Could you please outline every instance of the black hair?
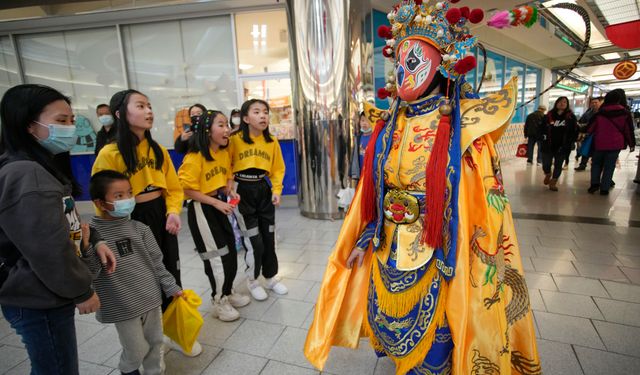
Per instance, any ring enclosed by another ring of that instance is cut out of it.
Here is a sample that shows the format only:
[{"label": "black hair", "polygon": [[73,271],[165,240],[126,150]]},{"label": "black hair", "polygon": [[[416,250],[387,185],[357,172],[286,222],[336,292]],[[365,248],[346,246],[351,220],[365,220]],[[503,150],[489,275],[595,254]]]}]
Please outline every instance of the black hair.
[{"label": "black hair", "polygon": [[96,114],[97,112],[100,108],[104,108],[105,107],[109,109],[109,105],[104,103],[102,103],[96,106]]},{"label": "black hair", "polygon": [[[130,129],[130,125],[127,120],[127,108],[131,95],[136,94],[147,96],[136,90],[130,89],[115,93],[110,100],[110,111],[116,122],[117,136],[117,145],[127,168],[127,172],[133,174],[137,168],[138,161],[136,148],[140,141]],[[161,170],[164,160],[164,155],[159,144],[153,140],[150,131],[146,130],[144,135],[148,142],[150,147],[153,151],[156,160],[154,169]],[[118,111],[119,116],[115,115]]]},{"label": "black hair", "polygon": [[11,156],[25,156],[41,165],[59,181],[64,185],[71,185],[73,197],[78,197],[82,192],[80,186],[72,175],[70,161],[70,157],[68,152],[57,155],[53,154],[40,145],[34,136],[28,132],[29,126],[38,120],[45,107],[54,102],[62,100],[71,105],[70,99],[58,91],[48,86],[35,84],[21,84],[13,87],[6,91],[0,102],[0,121],[1,125],[0,140],[0,154],[7,154]]},{"label": "black hair", "polygon": [[552,112],[556,115],[558,115],[558,111],[557,107],[559,103],[562,99],[566,100],[567,104],[567,108],[564,110],[564,114],[571,113],[572,111],[570,107],[570,103],[567,97],[565,96],[559,96],[561,97],[557,98],[552,109],[549,111]]},{"label": "black hair", "polygon": [[[221,111],[213,110],[209,110],[199,117],[199,123],[192,125],[195,133],[192,137],[193,141],[189,143],[189,153],[195,153],[200,152],[207,161],[212,161],[214,160],[210,152],[210,147],[211,141],[210,136],[210,132],[216,117],[220,115],[224,115]],[[227,147],[227,145],[221,146],[219,147],[222,149]]]},{"label": "black hair", "polygon": [[89,188],[89,192],[91,200],[95,200],[99,199],[104,201],[106,198],[106,194],[111,184],[116,181],[129,180],[127,176],[119,172],[112,170],[103,170],[94,174],[90,179]]},{"label": "black hair", "polygon": [[606,94],[603,105],[621,105],[625,107],[627,107],[628,104],[626,94],[624,90],[622,89],[615,89]]},{"label": "black hair", "polygon": [[203,114],[207,112],[207,110],[205,106],[201,104],[197,103],[189,107],[188,112],[190,118],[191,116],[191,111],[194,107],[197,108],[201,109]]},{"label": "black hair", "polygon": [[229,124],[233,129],[234,124],[232,123],[232,119],[234,115],[240,115],[241,118],[241,112],[240,110],[236,108],[231,111],[229,117]]},{"label": "black hair", "polygon": [[[260,99],[251,99],[244,102],[242,106],[240,111],[241,115],[241,119],[240,130],[242,133],[242,138],[245,143],[250,144],[254,144],[250,137],[249,125],[244,121],[244,117],[249,115],[249,111],[251,106],[256,103],[264,105],[267,109],[268,112],[270,112],[269,104],[265,101]],[[269,132],[269,127],[263,130],[263,134],[265,141],[269,143],[274,141]]]}]

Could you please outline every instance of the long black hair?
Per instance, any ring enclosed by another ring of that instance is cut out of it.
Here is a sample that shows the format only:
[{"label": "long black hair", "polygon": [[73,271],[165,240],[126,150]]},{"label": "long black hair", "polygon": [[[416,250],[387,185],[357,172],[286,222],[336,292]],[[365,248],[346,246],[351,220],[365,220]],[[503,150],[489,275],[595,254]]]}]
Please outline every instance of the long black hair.
[{"label": "long black hair", "polygon": [[603,105],[621,105],[626,108],[628,105],[626,94],[623,89],[615,89],[606,94]]},{"label": "long black hair", "polygon": [[[210,152],[210,147],[211,141],[210,136],[210,132],[216,117],[220,115],[224,115],[221,111],[213,110],[209,110],[200,116],[197,124],[192,124],[195,133],[192,137],[193,141],[189,143],[189,153],[200,153],[208,161],[212,161],[214,160]],[[227,147],[227,145],[221,145],[220,148],[222,149]]]},{"label": "long black hair", "polygon": [[561,96],[554,101],[554,105],[550,112],[554,112],[554,115],[558,116],[558,105],[561,100],[566,100],[567,104],[567,108],[565,109],[563,114],[566,115],[569,113],[573,113],[572,112],[568,98],[569,97],[563,96]]},{"label": "long black hair", "polygon": [[81,189],[71,172],[70,157],[68,152],[60,154],[56,156],[40,145],[33,135],[28,132],[29,126],[38,119],[46,106],[61,99],[70,105],[70,99],[58,91],[50,87],[36,84],[23,84],[12,87],[5,93],[0,102],[0,120],[1,124],[0,145],[0,153],[10,157],[26,157],[38,163],[64,185],[71,185],[73,197],[81,195]]},{"label": "long black hair", "polygon": [[[137,170],[138,160],[136,148],[140,141],[130,129],[130,125],[127,119],[127,109],[131,95],[136,94],[147,96],[136,90],[130,89],[118,92],[111,97],[110,104],[110,111],[116,122],[117,134],[117,145],[127,168],[128,173],[133,174]],[[155,156],[155,169],[161,170],[164,160],[164,155],[159,144],[153,140],[150,131],[146,130],[144,134]],[[119,116],[115,115],[118,111]]]},{"label": "long black hair", "polygon": [[[251,140],[250,135],[249,125],[244,121],[244,117],[248,116],[251,105],[258,103],[264,105],[267,109],[268,112],[270,112],[269,104],[265,101],[260,99],[251,99],[244,102],[242,106],[240,111],[241,115],[241,119],[240,130],[242,133],[242,138],[245,143],[250,144],[255,143]],[[267,143],[273,142],[273,138],[271,136],[269,132],[269,127],[263,130],[263,134],[264,138]]]},{"label": "long black hair", "polygon": [[189,107],[188,112],[190,118],[191,116],[191,110],[195,107],[201,109],[203,114],[206,113],[207,110],[205,106],[199,103],[196,103]]}]

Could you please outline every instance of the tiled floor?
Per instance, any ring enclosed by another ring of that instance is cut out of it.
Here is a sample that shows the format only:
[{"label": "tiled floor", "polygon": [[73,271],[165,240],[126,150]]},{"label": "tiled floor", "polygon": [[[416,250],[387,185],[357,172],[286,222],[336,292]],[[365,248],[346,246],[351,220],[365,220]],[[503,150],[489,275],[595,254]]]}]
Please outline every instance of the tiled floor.
[{"label": "tiled floor", "polygon": [[[640,195],[632,181],[637,158],[626,153],[621,156],[615,179],[617,186],[608,197],[587,195],[589,172],[575,173],[571,168],[563,174],[559,193],[550,192],[541,185],[542,175],[539,167],[525,165],[523,160],[503,162],[505,182],[517,218],[528,214],[561,215],[564,221],[515,219],[537,328],[539,349],[545,375],[640,374],[640,233]],[[206,300],[201,307],[205,322],[200,338],[204,351],[200,357],[189,359],[171,351],[167,356],[168,374],[317,374],[304,358],[302,350],[327,258],[337,237],[341,222],[311,220],[300,216],[294,200],[287,200],[285,206],[277,211],[280,269],[290,292],[284,298],[272,295],[265,302],[254,302],[240,310],[242,318],[234,323],[223,323],[209,316],[210,306],[206,299],[209,287],[188,230],[183,230],[180,236],[183,282],[185,286],[198,292]],[[116,374],[120,348],[114,327],[99,324],[93,316],[77,316],[77,329],[82,374]],[[357,350],[333,349],[324,373],[335,374],[394,374],[393,365],[388,359],[377,359],[366,342]],[[29,366],[25,350],[4,319],[0,321],[0,374],[27,374]],[[608,219],[612,225],[586,224],[584,217]],[[242,282],[238,280],[238,289],[247,292]]]}]

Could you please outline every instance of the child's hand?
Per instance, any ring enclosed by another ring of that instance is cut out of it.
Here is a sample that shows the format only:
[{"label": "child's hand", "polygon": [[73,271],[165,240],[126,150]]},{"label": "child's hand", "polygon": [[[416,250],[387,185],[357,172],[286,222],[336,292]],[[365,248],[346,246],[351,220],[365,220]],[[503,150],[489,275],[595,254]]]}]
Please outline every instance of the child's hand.
[{"label": "child's hand", "polygon": [[226,215],[233,213],[233,208],[234,206],[226,202],[221,201],[216,199],[213,203],[213,207],[215,208]]},{"label": "child's hand", "polygon": [[99,258],[108,275],[114,272],[116,268],[116,259],[113,253],[107,245],[103,243],[98,245],[96,250],[96,254]]},{"label": "child's hand", "polygon": [[280,205],[281,198],[279,194],[273,194],[272,197],[272,201],[273,205],[277,207],[278,206]]},{"label": "child's hand", "polygon": [[181,228],[181,221],[180,217],[176,214],[175,213],[171,213],[167,216],[166,227],[166,231],[170,233],[170,234],[177,235]]},{"label": "child's hand", "polygon": [[90,232],[90,228],[88,223],[81,223],[81,229],[82,241],[81,246],[82,244],[82,250],[85,251],[89,248]]},{"label": "child's hand", "polygon": [[182,290],[179,290],[179,291],[173,294],[173,296],[174,298],[183,297],[184,294]]}]

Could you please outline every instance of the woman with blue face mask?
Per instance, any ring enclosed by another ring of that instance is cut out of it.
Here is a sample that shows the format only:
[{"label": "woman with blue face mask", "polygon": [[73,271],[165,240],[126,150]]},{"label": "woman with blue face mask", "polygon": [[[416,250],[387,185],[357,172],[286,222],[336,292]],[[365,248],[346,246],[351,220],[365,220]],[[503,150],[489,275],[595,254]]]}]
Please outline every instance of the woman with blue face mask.
[{"label": "woman with blue face mask", "polygon": [[[83,235],[72,195],[73,182],[67,167],[61,166],[60,155],[64,157],[75,143],[75,126],[69,98],[50,87],[30,84],[15,86],[7,91],[0,102],[0,119],[2,126],[0,138],[0,302],[3,315],[25,344],[31,363],[31,374],[78,374],[78,361],[74,317],[76,307],[83,314],[95,312],[100,308],[99,298],[91,288],[91,275],[81,259],[83,253],[80,247]],[[104,261],[113,260],[113,254],[107,250]]]}]

